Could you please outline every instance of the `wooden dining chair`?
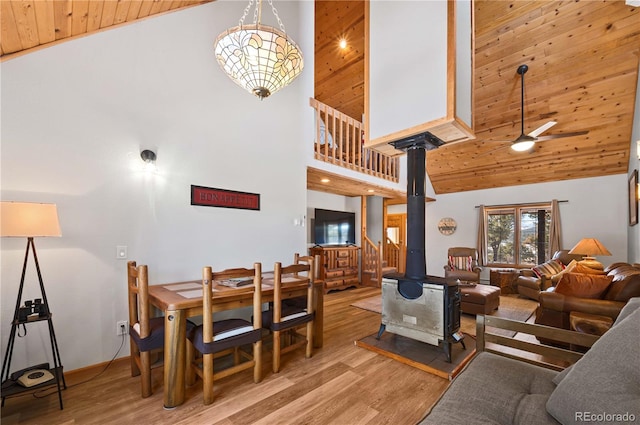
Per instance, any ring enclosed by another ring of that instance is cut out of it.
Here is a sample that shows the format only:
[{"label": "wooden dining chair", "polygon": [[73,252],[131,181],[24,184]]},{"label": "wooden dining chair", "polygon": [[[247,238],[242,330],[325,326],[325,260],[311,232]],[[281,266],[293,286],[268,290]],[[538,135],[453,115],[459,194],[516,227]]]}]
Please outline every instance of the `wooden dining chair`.
[{"label": "wooden dining chair", "polygon": [[[303,256],[298,253],[294,253],[294,260],[293,264],[309,264],[314,270],[314,280],[318,280],[319,274],[320,256]],[[307,295],[303,296],[284,299],[282,302],[284,307],[295,307],[305,309],[307,305]],[[315,305],[314,308],[315,311]]]},{"label": "wooden dining chair", "polygon": [[[284,267],[278,261],[274,266],[274,299],[272,307],[262,313],[262,326],[270,330],[273,336],[273,373],[279,372],[281,363],[281,355],[294,350],[302,346],[306,346],[306,358],[312,357],[314,320],[315,316],[314,309],[314,260],[311,256],[302,264],[294,264]],[[290,298],[296,298],[306,291],[306,307],[284,305],[283,301]],[[283,334],[290,340],[288,345],[282,346]],[[306,326],[306,333],[302,334],[296,331],[302,326]]]},{"label": "wooden dining chair", "polygon": [[152,394],[151,369],[162,366],[163,357],[158,354],[157,361],[152,363],[151,358],[152,352],[159,352],[164,349],[164,317],[151,317],[148,293],[148,265],[137,266],[135,261],[127,262],[128,288],[129,321],[131,376],[141,376],[141,392],[143,398],[148,397]]},{"label": "wooden dining chair", "polygon": [[[192,373],[200,377],[203,382],[203,400],[205,405],[212,403],[214,398],[213,383],[217,380],[253,367],[254,383],[259,383],[261,379],[262,359],[261,320],[262,294],[261,290],[262,278],[261,263],[255,263],[253,269],[236,268],[214,273],[211,267],[203,267],[203,324],[193,328],[188,336],[196,351],[201,354],[201,358],[192,358],[187,382],[193,384]],[[253,291],[253,323],[244,319],[234,318],[217,321],[212,321],[213,305],[212,297],[214,281],[220,281],[243,278],[253,279],[253,285],[240,287],[234,290],[241,291]],[[233,365],[218,371],[214,371],[214,357],[219,358],[233,353]],[[254,345],[252,356],[239,348],[250,344]]]}]

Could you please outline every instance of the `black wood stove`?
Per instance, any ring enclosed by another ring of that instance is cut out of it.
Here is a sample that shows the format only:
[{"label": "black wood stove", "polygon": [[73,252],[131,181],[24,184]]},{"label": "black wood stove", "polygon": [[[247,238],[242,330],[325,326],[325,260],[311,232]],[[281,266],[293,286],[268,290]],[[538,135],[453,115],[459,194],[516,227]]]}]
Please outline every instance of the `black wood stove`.
[{"label": "black wood stove", "polygon": [[378,340],[385,331],[438,346],[442,344],[448,362],[451,362],[451,343],[460,342],[465,349],[462,337],[458,332],[460,327],[460,295],[456,281],[448,282],[441,277],[427,275],[426,268],[425,229],[426,151],[437,148],[445,143],[430,133],[426,132],[393,142],[395,148],[405,151],[407,155],[407,250],[405,274],[395,273],[384,275],[382,282],[382,322],[377,336]]}]

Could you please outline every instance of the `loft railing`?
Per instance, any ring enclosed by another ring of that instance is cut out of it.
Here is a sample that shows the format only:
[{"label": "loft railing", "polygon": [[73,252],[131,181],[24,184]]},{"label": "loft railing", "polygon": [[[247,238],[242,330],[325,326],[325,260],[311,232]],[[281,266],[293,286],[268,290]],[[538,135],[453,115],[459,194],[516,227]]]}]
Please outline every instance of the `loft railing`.
[{"label": "loft railing", "polygon": [[397,183],[399,179],[399,158],[391,156],[363,147],[363,128],[362,123],[325,104],[310,97],[310,104],[315,110],[315,131],[314,154],[315,159],[347,168]]}]

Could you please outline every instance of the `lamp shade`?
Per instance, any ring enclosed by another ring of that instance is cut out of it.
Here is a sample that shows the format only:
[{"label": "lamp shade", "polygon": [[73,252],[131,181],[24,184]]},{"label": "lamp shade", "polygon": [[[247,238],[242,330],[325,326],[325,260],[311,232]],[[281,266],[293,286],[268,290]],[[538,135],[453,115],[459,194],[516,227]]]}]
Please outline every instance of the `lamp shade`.
[{"label": "lamp shade", "polygon": [[50,236],[61,237],[61,232],[57,212],[57,208],[55,204],[2,201],[0,204],[0,236],[5,237],[43,237]]},{"label": "lamp shade", "polygon": [[577,254],[587,256],[610,256],[612,255],[607,249],[601,242],[594,238],[583,238],[568,252],[571,254]]}]

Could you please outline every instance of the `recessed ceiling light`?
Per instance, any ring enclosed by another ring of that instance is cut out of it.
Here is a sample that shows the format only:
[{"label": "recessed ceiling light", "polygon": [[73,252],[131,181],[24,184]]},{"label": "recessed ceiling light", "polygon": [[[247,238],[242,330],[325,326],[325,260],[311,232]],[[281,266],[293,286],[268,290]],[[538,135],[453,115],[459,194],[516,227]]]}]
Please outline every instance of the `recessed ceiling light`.
[{"label": "recessed ceiling light", "polygon": [[327,178],[322,178],[321,181],[323,183],[327,183],[331,181]]},{"label": "recessed ceiling light", "polygon": [[369,194],[370,193],[373,193],[374,191],[374,189],[368,189]]},{"label": "recessed ceiling light", "polygon": [[347,40],[345,38],[341,38],[339,42],[339,46],[341,49],[345,49],[347,46]]}]

